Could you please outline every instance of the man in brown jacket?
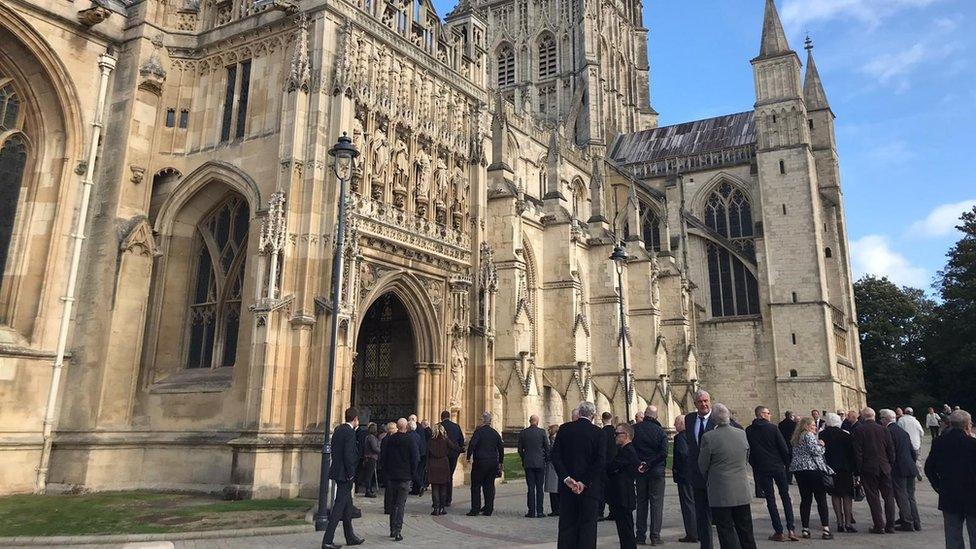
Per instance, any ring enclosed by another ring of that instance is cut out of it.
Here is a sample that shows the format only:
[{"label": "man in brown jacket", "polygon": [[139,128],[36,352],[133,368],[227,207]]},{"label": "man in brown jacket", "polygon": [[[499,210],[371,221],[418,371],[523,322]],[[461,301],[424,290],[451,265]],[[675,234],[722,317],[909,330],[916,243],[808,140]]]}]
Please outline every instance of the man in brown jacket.
[{"label": "man in brown jacket", "polygon": [[[893,533],[895,524],[895,503],[893,495],[891,472],[895,457],[894,446],[889,432],[876,421],[875,411],[869,407],[862,411],[863,424],[852,433],[856,468],[861,480],[871,512],[874,525],[869,531],[874,534]],[[882,513],[882,497],[885,511]]]}]

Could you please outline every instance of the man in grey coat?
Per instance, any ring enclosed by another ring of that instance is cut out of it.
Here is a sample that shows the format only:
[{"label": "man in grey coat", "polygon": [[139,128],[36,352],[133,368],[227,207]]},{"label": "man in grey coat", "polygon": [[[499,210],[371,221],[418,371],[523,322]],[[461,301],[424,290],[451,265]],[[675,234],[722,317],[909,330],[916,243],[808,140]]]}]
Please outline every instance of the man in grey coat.
[{"label": "man in grey coat", "polygon": [[543,506],[544,496],[544,485],[546,464],[549,460],[549,454],[550,448],[547,434],[544,430],[538,427],[539,419],[538,415],[531,415],[530,420],[530,426],[519,432],[517,449],[525,472],[526,483],[528,487],[527,498],[528,511],[524,517],[531,518],[541,518],[545,517]]},{"label": "man in grey coat", "polygon": [[751,488],[748,478],[748,463],[749,445],[745,432],[730,426],[731,414],[727,407],[717,402],[712,408],[711,419],[717,426],[702,436],[698,462],[699,470],[705,478],[708,500],[720,545],[723,549],[730,548],[755,549],[750,503]]}]

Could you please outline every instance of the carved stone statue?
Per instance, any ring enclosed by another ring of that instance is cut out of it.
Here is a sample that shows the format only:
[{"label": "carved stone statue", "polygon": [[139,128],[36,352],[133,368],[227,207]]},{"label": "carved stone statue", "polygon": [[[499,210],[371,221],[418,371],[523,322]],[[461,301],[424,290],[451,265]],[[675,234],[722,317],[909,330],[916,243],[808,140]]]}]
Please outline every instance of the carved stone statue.
[{"label": "carved stone statue", "polygon": [[452,385],[450,401],[451,407],[459,407],[462,401],[466,366],[467,359],[463,348],[464,336],[455,336],[452,340],[451,367],[451,373]]}]

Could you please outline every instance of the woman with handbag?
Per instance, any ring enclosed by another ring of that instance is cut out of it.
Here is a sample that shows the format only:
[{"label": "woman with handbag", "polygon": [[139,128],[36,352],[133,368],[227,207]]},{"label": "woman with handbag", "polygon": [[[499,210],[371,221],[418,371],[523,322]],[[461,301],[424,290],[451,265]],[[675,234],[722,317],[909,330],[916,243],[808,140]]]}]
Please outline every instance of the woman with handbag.
[{"label": "woman with handbag", "polygon": [[858,531],[852,526],[853,515],[852,510],[854,487],[854,471],[855,467],[853,443],[852,435],[841,429],[841,418],[836,414],[828,413],[825,419],[827,425],[820,435],[820,439],[825,443],[825,451],[824,460],[829,467],[834,470],[833,481],[833,488],[830,492],[834,511],[837,519],[837,532],[854,533]]},{"label": "woman with handbag", "polygon": [[829,527],[829,512],[826,501],[827,483],[832,484],[833,471],[826,463],[824,459],[825,450],[823,441],[817,438],[817,424],[811,417],[805,417],[799,421],[792,437],[793,456],[790,467],[798,486],[801,498],[800,509],[802,529],[800,537],[811,538],[809,526],[812,502],[815,498],[822,527],[822,540],[834,539]]}]

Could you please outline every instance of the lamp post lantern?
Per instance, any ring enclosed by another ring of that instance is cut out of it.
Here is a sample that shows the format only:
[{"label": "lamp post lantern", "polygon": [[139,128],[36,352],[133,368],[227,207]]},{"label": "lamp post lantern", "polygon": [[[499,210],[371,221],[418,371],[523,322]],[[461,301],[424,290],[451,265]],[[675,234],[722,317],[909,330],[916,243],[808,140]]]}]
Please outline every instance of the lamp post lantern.
[{"label": "lamp post lantern", "polygon": [[623,266],[627,259],[627,255],[622,242],[619,242],[614,248],[612,253],[609,258],[614,263],[617,275],[617,280],[619,295],[618,303],[619,307],[619,320],[620,326],[619,335],[619,339],[621,347],[623,370],[623,383],[625,391],[625,411],[628,422],[631,417],[631,394],[630,371],[627,352],[627,337],[625,323],[624,289],[622,279]]},{"label": "lamp post lantern", "polygon": [[347,135],[343,133],[329,153],[334,159],[333,170],[339,184],[338,209],[336,230],[335,249],[332,263],[331,286],[331,336],[327,380],[325,389],[326,401],[323,424],[324,436],[318,498],[318,510],[315,516],[315,530],[320,531],[325,529],[328,521],[329,495],[329,471],[331,464],[331,428],[337,348],[337,340],[339,328],[339,316],[341,296],[347,208],[346,202],[349,182],[355,169],[356,159],[360,154]]}]

